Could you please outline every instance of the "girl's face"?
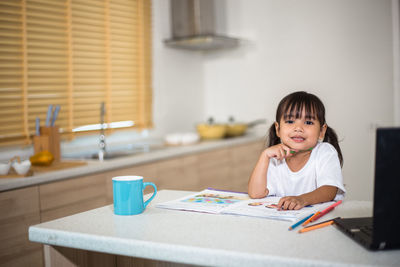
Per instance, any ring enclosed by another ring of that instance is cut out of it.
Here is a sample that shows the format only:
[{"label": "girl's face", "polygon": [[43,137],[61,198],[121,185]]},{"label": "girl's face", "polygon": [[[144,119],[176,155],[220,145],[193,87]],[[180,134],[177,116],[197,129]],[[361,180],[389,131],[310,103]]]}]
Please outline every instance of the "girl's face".
[{"label": "girl's face", "polygon": [[319,139],[323,140],[326,130],[327,126],[325,124],[321,126],[317,118],[313,116],[307,117],[305,115],[306,113],[304,108],[300,118],[297,118],[293,115],[287,115],[282,117],[279,123],[275,122],[275,127],[277,135],[280,138],[282,143],[293,149],[304,150],[310,149],[315,147]]}]

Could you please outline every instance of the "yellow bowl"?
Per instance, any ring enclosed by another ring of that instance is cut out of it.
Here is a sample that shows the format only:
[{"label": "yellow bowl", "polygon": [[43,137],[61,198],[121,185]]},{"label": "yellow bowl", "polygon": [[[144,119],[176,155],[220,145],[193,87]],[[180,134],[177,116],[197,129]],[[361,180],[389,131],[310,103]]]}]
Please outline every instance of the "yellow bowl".
[{"label": "yellow bowl", "polygon": [[228,124],[227,127],[226,134],[228,137],[232,137],[239,136],[243,135],[246,131],[248,127],[247,124],[242,124],[239,123],[235,124]]},{"label": "yellow bowl", "polygon": [[197,131],[199,135],[202,139],[220,139],[226,136],[226,125],[220,124],[198,124],[197,127]]}]

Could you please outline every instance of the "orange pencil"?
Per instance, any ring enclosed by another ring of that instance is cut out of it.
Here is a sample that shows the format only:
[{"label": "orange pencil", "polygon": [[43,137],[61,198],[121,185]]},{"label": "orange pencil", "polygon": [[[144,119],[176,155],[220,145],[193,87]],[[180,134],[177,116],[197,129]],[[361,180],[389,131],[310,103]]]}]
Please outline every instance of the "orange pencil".
[{"label": "orange pencil", "polygon": [[318,210],[314,215],[307,220],[302,224],[304,226],[311,222],[313,218],[314,218],[320,214],[320,213]]},{"label": "orange pencil", "polygon": [[331,220],[330,221],[312,226],[304,228],[298,231],[300,233],[302,233],[316,229],[317,229],[330,225],[334,224],[334,222],[335,221]]}]

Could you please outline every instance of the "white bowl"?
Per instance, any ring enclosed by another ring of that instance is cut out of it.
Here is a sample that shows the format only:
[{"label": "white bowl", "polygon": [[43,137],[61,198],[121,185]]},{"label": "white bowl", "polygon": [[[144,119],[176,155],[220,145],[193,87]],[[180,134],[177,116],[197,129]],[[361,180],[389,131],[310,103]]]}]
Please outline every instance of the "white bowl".
[{"label": "white bowl", "polygon": [[9,171],[11,164],[10,162],[6,163],[0,163],[0,175],[7,175]]},{"label": "white bowl", "polygon": [[181,138],[181,143],[184,145],[192,144],[196,143],[200,140],[200,136],[196,133],[184,133]]},{"label": "white bowl", "polygon": [[27,174],[31,166],[31,162],[28,160],[26,160],[19,163],[20,162],[13,162],[12,166],[19,175],[23,175]]},{"label": "white bowl", "polygon": [[196,133],[189,132],[187,133],[175,133],[167,135],[165,138],[166,143],[172,145],[186,145],[193,144],[199,141],[200,139],[199,135]]},{"label": "white bowl", "polygon": [[170,145],[179,145],[181,141],[181,134],[177,133],[172,133],[174,134],[168,134],[165,138],[166,143]]}]

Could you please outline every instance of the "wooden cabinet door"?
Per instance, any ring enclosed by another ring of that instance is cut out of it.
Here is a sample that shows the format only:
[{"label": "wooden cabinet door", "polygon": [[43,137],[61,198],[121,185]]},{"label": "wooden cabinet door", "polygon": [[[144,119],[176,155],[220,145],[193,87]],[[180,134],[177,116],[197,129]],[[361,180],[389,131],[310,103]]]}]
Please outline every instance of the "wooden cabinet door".
[{"label": "wooden cabinet door", "polygon": [[252,172],[263,149],[263,142],[255,142],[253,143],[239,146],[231,147],[231,153],[232,165],[231,172],[233,184],[232,186],[234,191],[238,191],[247,192],[247,188],[248,180]]},{"label": "wooden cabinet door", "polygon": [[204,189],[210,187],[218,189],[232,190],[233,186],[233,182],[231,178],[231,157],[229,149],[224,148],[206,152],[200,153],[198,155],[198,173],[200,182],[200,186]]},{"label": "wooden cabinet door", "polygon": [[203,190],[203,188],[201,184],[200,183],[200,177],[198,169],[199,159],[198,155],[189,155],[182,158],[183,174],[182,179],[186,181],[183,183],[187,186],[182,187],[182,190],[186,190],[197,191]]},{"label": "wooden cabinet door", "polygon": [[65,180],[42,185],[39,186],[41,214],[41,221],[43,222],[66,216],[104,206],[107,202],[106,181],[104,173],[102,173],[93,175]]},{"label": "wooden cabinet door", "polygon": [[0,193],[0,266],[43,266],[43,260],[42,245],[34,242],[30,242],[28,238],[28,230],[30,225],[40,224],[39,198],[38,186],[31,187],[3,192]]},{"label": "wooden cabinet door", "polygon": [[159,181],[159,185],[161,189],[184,190],[198,190],[199,186],[197,166],[198,158],[195,156],[189,155],[161,161],[157,163],[157,177]]}]

